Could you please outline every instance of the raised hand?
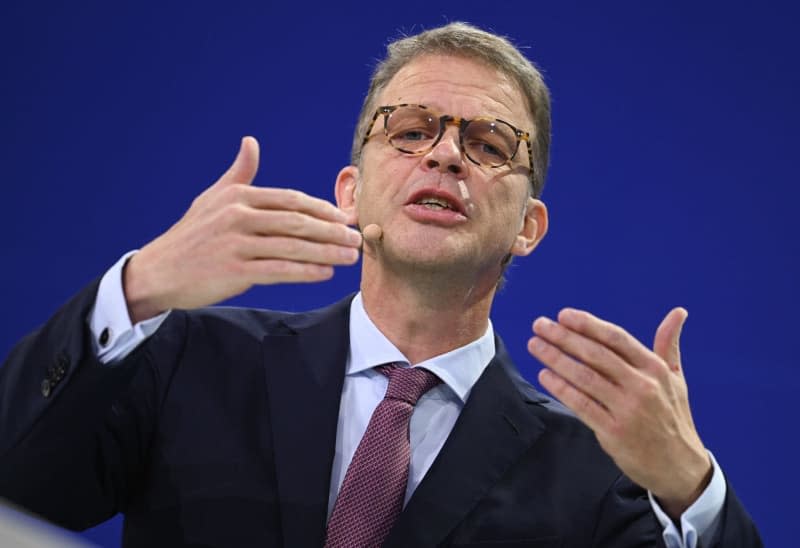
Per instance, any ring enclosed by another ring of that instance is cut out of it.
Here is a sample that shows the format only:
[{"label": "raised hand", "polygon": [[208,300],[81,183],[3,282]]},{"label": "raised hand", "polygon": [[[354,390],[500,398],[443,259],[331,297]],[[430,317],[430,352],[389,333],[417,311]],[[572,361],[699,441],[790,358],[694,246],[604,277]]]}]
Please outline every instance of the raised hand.
[{"label": "raised hand", "polygon": [[602,447],[631,479],[654,494],[665,511],[675,520],[698,498],[710,480],[712,469],[710,459],[695,429],[688,402],[688,393],[680,359],[679,336],[688,313],[682,308],[675,308],[663,320],[656,333],[652,352],[623,329],[583,311],[568,308],[560,311],[557,322],[541,316],[533,324],[534,337],[529,340],[528,350],[547,367],[538,374],[541,384],[575,413],[595,434]]},{"label": "raised hand", "polygon": [[125,268],[124,289],[131,319],[135,323],[172,308],[194,308],[212,304],[241,293],[256,284],[272,284],[286,282],[316,282],[332,277],[334,265],[349,265],[357,262],[361,236],[357,231],[348,227],[346,215],[330,203],[295,190],[251,186],[259,165],[259,145],[253,137],[244,137],[238,154],[230,168],[212,185],[196,198],[184,216],[166,232],[148,244],[132,257]]}]

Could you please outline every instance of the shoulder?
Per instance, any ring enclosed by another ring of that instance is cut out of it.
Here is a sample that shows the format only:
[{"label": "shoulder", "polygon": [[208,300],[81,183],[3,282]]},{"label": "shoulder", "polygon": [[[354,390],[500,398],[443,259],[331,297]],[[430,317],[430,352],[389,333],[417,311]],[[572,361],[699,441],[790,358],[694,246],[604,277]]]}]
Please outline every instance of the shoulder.
[{"label": "shoulder", "polygon": [[527,404],[535,406],[568,420],[578,420],[573,412],[551,396],[540,391],[522,375],[509,354],[502,340],[496,334],[495,341],[495,357],[493,361],[503,372],[510,382],[514,390]]},{"label": "shoulder", "polygon": [[520,398],[526,412],[532,419],[541,423],[547,443],[569,454],[580,454],[587,460],[609,468],[609,472],[616,472],[616,467],[599,445],[593,431],[589,428],[576,416],[574,412],[550,395],[541,391],[522,375],[507,352],[501,340],[497,338],[496,345],[495,363],[509,381],[513,393]]},{"label": "shoulder", "polygon": [[168,361],[190,352],[194,358],[215,354],[241,355],[249,350],[256,351],[263,341],[270,337],[295,334],[313,326],[332,329],[347,329],[351,295],[323,308],[300,312],[263,309],[218,306],[189,310],[173,310],[158,330],[147,342],[148,352],[155,358],[165,356]]},{"label": "shoulder", "polygon": [[523,400],[529,412],[533,414],[545,424],[550,435],[555,435],[561,438],[569,438],[571,442],[585,445],[587,449],[595,450],[599,448],[593,433],[576,415],[573,411],[551,396],[542,392],[522,376],[512,363],[513,370],[509,367],[506,371],[515,389]]},{"label": "shoulder", "polygon": [[301,312],[266,309],[223,306],[208,307],[191,310],[173,310],[159,331],[164,331],[164,335],[175,334],[187,335],[191,334],[216,333],[238,334],[247,337],[262,338],[267,335],[289,334],[304,326],[339,318],[346,318],[349,313],[349,305],[352,294],[332,304],[321,308]]}]

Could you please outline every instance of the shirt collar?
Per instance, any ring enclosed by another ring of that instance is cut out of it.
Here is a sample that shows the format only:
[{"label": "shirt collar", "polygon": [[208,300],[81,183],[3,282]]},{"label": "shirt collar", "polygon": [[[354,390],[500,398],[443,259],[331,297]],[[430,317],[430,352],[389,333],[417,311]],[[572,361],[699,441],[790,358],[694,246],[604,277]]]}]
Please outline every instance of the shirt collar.
[{"label": "shirt collar", "polygon": [[[482,336],[466,345],[416,364],[417,367],[423,367],[434,373],[465,403],[472,388],[495,354],[494,334],[492,325],[489,319],[486,331]],[[357,374],[387,363],[398,363],[408,365],[409,361],[402,353],[375,325],[368,316],[360,292],[353,299],[350,306],[350,350],[346,372],[347,376]]]}]

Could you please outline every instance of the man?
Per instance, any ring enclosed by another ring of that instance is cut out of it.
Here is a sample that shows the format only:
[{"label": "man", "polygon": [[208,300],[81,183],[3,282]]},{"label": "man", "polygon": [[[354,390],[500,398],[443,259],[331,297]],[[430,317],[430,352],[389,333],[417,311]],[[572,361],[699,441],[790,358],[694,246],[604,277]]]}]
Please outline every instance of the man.
[{"label": "man", "polygon": [[[128,255],[13,350],[0,375],[0,494],[63,525],[80,530],[125,511],[125,546],[639,546],[760,546],[757,531],[694,430],[677,343],[686,312],[677,307],[661,323],[651,352],[623,330],[582,311],[566,309],[555,319],[537,318],[528,350],[546,366],[539,379],[572,413],[522,380],[492,329],[488,310],[510,258],[529,255],[547,232],[547,209],[539,199],[547,165],[550,120],[548,92],[535,68],[506,40],[463,24],[452,24],[395,42],[374,76],[355,134],[352,163],[340,171],[335,184],[337,206],[291,190],[252,187],[260,154],[255,139],[245,138],[231,168],[197,199],[179,222],[136,254]],[[325,309],[302,314],[203,308],[259,284],[324,280],[336,266],[356,263],[363,244],[361,292]],[[408,384],[420,388],[414,395],[398,395]]]}]

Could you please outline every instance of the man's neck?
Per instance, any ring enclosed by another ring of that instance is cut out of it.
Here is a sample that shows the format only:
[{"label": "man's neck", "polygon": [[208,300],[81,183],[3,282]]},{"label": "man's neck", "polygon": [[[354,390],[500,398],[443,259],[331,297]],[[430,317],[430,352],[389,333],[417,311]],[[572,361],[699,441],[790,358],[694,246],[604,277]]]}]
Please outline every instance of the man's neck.
[{"label": "man's neck", "polygon": [[402,277],[394,277],[384,272],[379,276],[363,276],[361,286],[364,307],[370,319],[393,344],[414,364],[447,352],[476,340],[485,333],[495,287],[485,288],[456,283],[428,284],[415,284]]}]

